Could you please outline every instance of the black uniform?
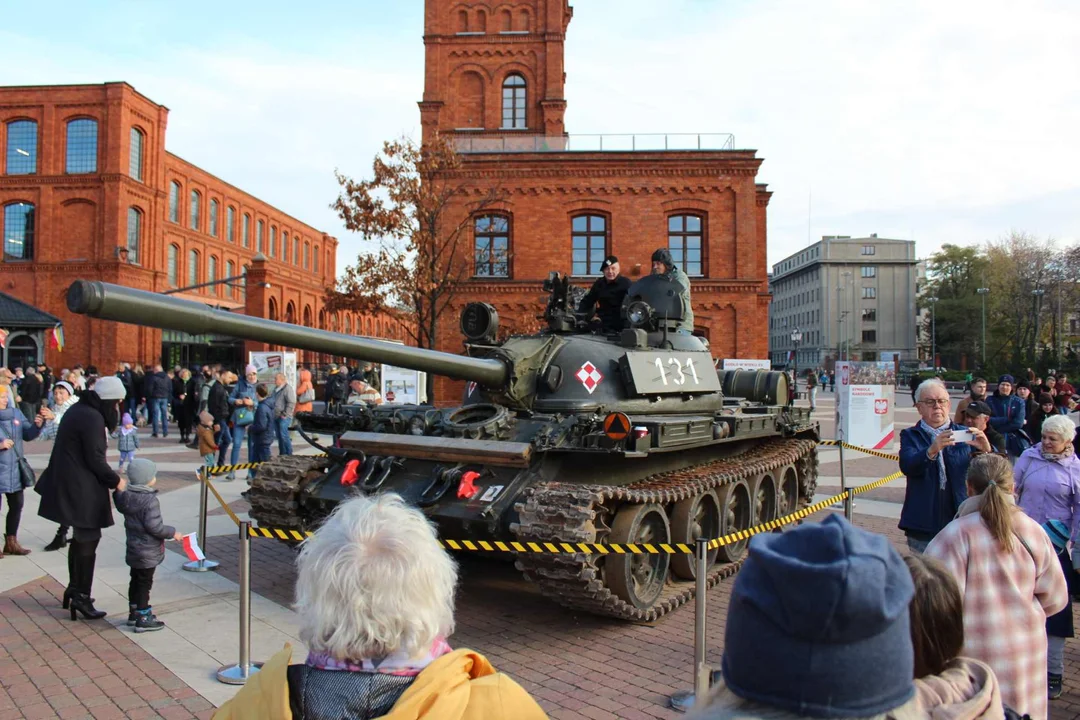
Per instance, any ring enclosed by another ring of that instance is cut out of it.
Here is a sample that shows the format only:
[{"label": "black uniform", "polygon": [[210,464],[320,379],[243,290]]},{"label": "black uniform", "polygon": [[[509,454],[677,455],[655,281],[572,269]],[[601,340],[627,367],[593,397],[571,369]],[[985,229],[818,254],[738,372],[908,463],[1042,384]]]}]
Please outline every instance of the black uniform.
[{"label": "black uniform", "polygon": [[631,284],[630,280],[623,276],[619,276],[612,283],[603,277],[597,279],[589,291],[582,299],[579,305],[578,311],[591,317],[594,307],[601,324],[601,328],[606,331],[617,331],[622,329],[623,325],[621,314],[621,306]]}]

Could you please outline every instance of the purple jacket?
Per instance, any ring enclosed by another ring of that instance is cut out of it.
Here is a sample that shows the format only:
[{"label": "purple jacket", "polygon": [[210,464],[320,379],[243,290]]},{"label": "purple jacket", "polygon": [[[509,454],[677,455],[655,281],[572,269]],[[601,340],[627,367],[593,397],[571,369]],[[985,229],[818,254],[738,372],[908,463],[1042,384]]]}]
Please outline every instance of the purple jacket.
[{"label": "purple jacket", "polygon": [[1019,507],[1031,518],[1040,524],[1052,519],[1060,520],[1070,528],[1070,536],[1075,542],[1080,536],[1080,459],[1073,455],[1059,462],[1049,462],[1041,456],[1041,442],[1024,451],[1017,461],[1014,470],[1015,484]]}]

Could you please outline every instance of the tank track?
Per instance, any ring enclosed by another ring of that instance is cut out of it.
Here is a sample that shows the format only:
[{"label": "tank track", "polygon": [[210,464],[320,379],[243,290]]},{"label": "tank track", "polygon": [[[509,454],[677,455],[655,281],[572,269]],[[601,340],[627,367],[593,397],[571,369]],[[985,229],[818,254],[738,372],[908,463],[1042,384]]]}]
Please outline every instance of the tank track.
[{"label": "tank track", "polygon": [[305,531],[300,505],[300,493],[303,483],[313,474],[318,477],[330,463],[327,457],[293,456],[277,456],[259,466],[246,497],[251,507],[249,514],[261,527]]},{"label": "tank track", "polygon": [[[528,491],[524,503],[518,503],[519,522],[512,527],[519,541],[584,542],[604,542],[605,520],[620,503],[657,503],[665,506],[691,496],[791,464],[795,465],[800,479],[800,495],[804,504],[814,496],[818,464],[815,439],[778,439],[760,445],[743,454],[676,471],[659,473],[627,486],[600,486],[552,482],[539,484]],[[517,555],[516,566],[531,581],[537,584],[543,595],[569,608],[639,622],[654,621],[692,599],[695,594],[695,582],[669,579],[659,599],[649,608],[638,608],[617,596],[605,585],[596,555],[522,553]],[[705,583],[710,588],[738,572],[742,559],[736,562],[712,566]]]}]

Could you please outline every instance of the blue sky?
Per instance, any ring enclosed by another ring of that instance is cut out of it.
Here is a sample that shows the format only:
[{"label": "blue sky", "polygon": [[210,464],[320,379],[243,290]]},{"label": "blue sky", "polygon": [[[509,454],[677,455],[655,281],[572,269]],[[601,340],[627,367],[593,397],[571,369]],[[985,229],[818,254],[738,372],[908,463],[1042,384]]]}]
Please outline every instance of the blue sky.
[{"label": "blue sky", "polygon": [[[1019,229],[1066,244],[1080,241],[1080,21],[1080,2],[1037,0],[1020,5],[996,0],[971,1],[751,0],[578,0],[567,40],[567,129],[572,133],[732,132],[739,148],[755,148],[765,160],[758,178],[775,192],[769,212],[769,262],[776,262],[824,233],[915,238],[921,257],[946,243],[973,244]],[[341,239],[339,268],[354,257],[360,245],[327,207],[336,195],[333,169],[363,175],[383,140],[403,134],[418,135],[423,76],[422,1],[289,3],[232,1],[217,3],[95,2],[8,3],[0,33],[0,85],[126,81],[169,110],[168,150]]]}]

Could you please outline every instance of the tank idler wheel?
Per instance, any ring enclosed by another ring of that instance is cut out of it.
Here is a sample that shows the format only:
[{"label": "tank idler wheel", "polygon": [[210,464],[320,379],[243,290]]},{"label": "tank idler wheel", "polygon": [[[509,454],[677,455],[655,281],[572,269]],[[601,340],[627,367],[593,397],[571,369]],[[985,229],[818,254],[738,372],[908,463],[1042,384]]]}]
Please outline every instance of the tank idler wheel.
[{"label": "tank idler wheel", "polygon": [[794,465],[788,465],[775,471],[775,476],[779,478],[778,496],[777,517],[783,517],[797,511],[799,506],[800,490],[798,475]]},{"label": "tank idler wheel", "polygon": [[778,497],[776,480],[772,472],[761,474],[754,478],[751,488],[754,500],[754,515],[752,521],[752,525],[758,525],[772,521],[777,518]]},{"label": "tank idler wheel", "polygon": [[[611,591],[626,602],[640,609],[650,608],[660,596],[664,589],[671,558],[667,553],[653,554],[611,554],[606,557],[605,577]],[[609,539],[611,543],[628,544],[651,544],[670,543],[671,535],[667,517],[661,505],[651,504],[627,504],[618,509]]]},{"label": "tank idler wheel", "polygon": [[[752,524],[753,512],[750,490],[745,481],[740,480],[720,487],[717,494],[722,512],[721,516],[722,520],[721,537],[729,534],[750,528]],[[740,559],[745,551],[748,540],[744,539],[737,542],[720,546],[718,559],[723,562],[734,562]]]},{"label": "tank idler wheel", "polygon": [[[710,491],[702,494],[679,501],[674,507],[671,520],[673,540],[676,543],[684,543],[694,548],[697,539],[703,537],[711,540],[720,536],[721,522],[720,503],[715,493]],[[671,567],[673,574],[681,579],[692,580],[696,578],[697,562],[695,555],[679,553],[672,556]],[[718,549],[713,549],[707,553],[707,567],[711,567],[716,560]]]}]

